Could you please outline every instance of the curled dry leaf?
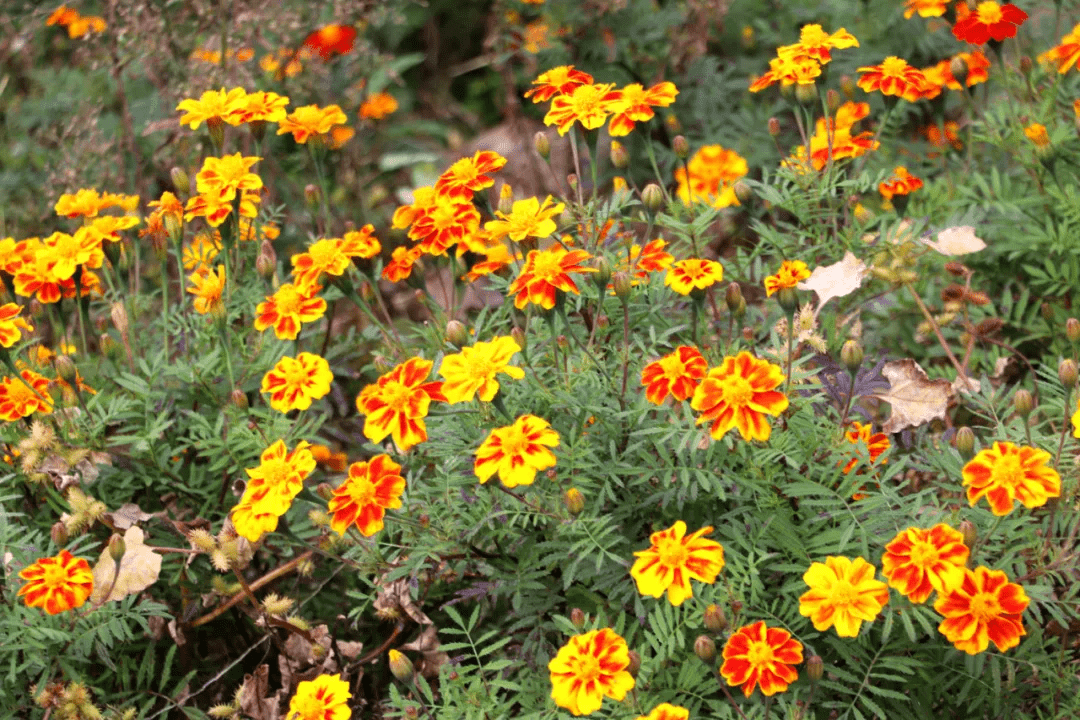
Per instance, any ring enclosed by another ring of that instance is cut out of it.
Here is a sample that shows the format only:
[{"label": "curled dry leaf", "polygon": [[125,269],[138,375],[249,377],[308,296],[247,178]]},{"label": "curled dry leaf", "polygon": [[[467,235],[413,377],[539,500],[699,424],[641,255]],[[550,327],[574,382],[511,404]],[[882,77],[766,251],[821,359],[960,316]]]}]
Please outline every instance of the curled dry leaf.
[{"label": "curled dry leaf", "polygon": [[890,384],[889,391],[873,396],[890,404],[892,413],[881,429],[885,433],[892,433],[927,423],[936,419],[944,420],[949,402],[954,395],[953,385],[945,379],[930,380],[924,370],[911,358],[885,363],[880,372]]},{"label": "curled dry leaf", "polygon": [[104,517],[112,526],[115,530],[124,531],[140,522],[144,522],[152,518],[152,514],[144,512],[137,504],[131,503],[127,503],[111,513],[105,513]]},{"label": "curled dry leaf", "polygon": [[936,241],[924,240],[925,244],[940,253],[947,256],[959,256],[979,251],[986,248],[986,243],[975,235],[975,229],[971,226],[958,226],[945,229],[938,232]]},{"label": "curled dry leaf", "polygon": [[411,599],[409,578],[401,578],[389,583],[383,582],[373,604],[377,614],[383,620],[401,620],[404,614],[421,625],[432,625],[433,621],[423,613],[419,606]]},{"label": "curled dry leaf", "polygon": [[243,684],[240,689],[238,696],[240,711],[244,716],[253,720],[278,720],[280,713],[280,689],[270,696],[269,691],[269,666],[264,663],[258,667],[254,673],[245,675]]},{"label": "curled dry leaf", "polygon": [[438,677],[440,667],[450,660],[448,654],[441,651],[441,645],[437,635],[437,630],[434,624],[426,627],[418,638],[401,646],[401,650],[412,650],[422,653],[422,658],[418,666],[418,670],[422,676],[429,678]]},{"label": "curled dry leaf", "polygon": [[161,571],[162,556],[155,552],[153,548],[144,544],[144,533],[139,527],[131,527],[124,534],[125,552],[121,559],[119,573],[117,575],[116,565],[106,548],[93,569],[94,587],[90,600],[95,603],[117,600],[141,591],[156,582]]},{"label": "curled dry leaf", "polygon": [[814,291],[818,297],[818,304],[815,310],[815,315],[820,312],[821,308],[831,299],[848,295],[859,288],[868,270],[867,266],[852,253],[848,251],[841,261],[828,266],[820,266],[814,269],[809,278],[798,285],[799,289]]}]

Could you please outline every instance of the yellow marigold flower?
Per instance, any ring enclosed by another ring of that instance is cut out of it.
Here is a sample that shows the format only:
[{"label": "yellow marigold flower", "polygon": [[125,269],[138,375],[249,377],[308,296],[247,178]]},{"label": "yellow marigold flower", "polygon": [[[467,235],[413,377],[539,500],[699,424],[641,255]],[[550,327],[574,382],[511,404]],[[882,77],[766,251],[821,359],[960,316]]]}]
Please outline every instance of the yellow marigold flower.
[{"label": "yellow marigold flower", "polygon": [[49,380],[41,375],[29,369],[23,369],[20,374],[21,378],[4,377],[0,382],[0,419],[13,422],[36,413],[51,414],[53,403],[48,391]]},{"label": "yellow marigold flower", "polygon": [[619,93],[619,100],[612,105],[613,116],[609,124],[609,132],[612,137],[625,136],[633,129],[635,123],[650,121],[654,116],[653,107],[667,107],[674,103],[678,90],[672,82],[662,82],[648,89],[637,83],[626,86]]},{"label": "yellow marigold flower", "polygon": [[676,192],[684,204],[703,203],[718,208],[728,207],[739,203],[734,191],[734,183],[748,173],[748,162],[734,151],[726,149],[719,145],[707,145],[700,148],[690,159],[686,168],[676,168],[674,175],[678,187]]},{"label": "yellow marigold flower", "polygon": [[565,135],[575,122],[579,122],[585,130],[592,130],[603,126],[609,115],[614,113],[622,93],[613,89],[615,84],[588,84],[575,87],[570,93],[556,96],[553,100],[550,108],[544,119],[544,124],[556,126],[560,135]]},{"label": "yellow marigold flower", "polygon": [[676,706],[668,703],[662,703],[654,708],[647,716],[640,716],[635,720],[689,720],[689,710],[680,706]]},{"label": "yellow marigold flower", "polygon": [[397,101],[391,94],[384,92],[378,92],[367,97],[363,102],[359,108],[359,117],[363,119],[379,120],[384,118],[395,112],[399,106]]},{"label": "yellow marigold flower", "polygon": [[535,196],[514,202],[509,215],[497,210],[493,213],[499,219],[486,222],[483,228],[490,234],[489,238],[493,243],[507,237],[516,242],[522,242],[527,236],[539,239],[547,238],[555,232],[557,227],[555,222],[552,218],[565,210],[564,203],[555,203],[551,196],[547,196],[542,204]]},{"label": "yellow marigold flower", "polygon": [[917,11],[919,16],[924,18],[931,17],[940,17],[944,15],[947,10],[950,0],[904,0],[904,17],[909,20]]},{"label": "yellow marigold flower", "polygon": [[299,288],[309,289],[318,285],[322,275],[340,276],[346,272],[350,265],[350,259],[342,247],[342,238],[330,238],[328,239],[319,239],[308,248],[307,252],[291,256],[292,270],[295,285]]},{"label": "yellow marigold flower", "polygon": [[768,276],[764,279],[764,285],[768,298],[781,289],[795,288],[799,282],[810,277],[810,272],[805,262],[799,260],[791,261],[784,260],[776,274]]},{"label": "yellow marigold flower", "polygon": [[76,39],[92,32],[101,32],[105,30],[107,25],[104,19],[98,16],[85,16],[77,15],[67,26],[69,38]]},{"label": "yellow marigold flower", "polygon": [[400,246],[393,249],[391,260],[384,266],[382,277],[391,282],[398,282],[409,277],[413,266],[417,260],[423,253],[419,247],[411,247]]},{"label": "yellow marigold flower", "polygon": [[686,537],[687,525],[679,519],[671,528],[653,533],[650,537],[651,548],[633,553],[636,558],[630,572],[640,594],[658,598],[666,592],[669,602],[674,606],[678,606],[693,595],[690,579],[712,584],[725,564],[722,546],[717,542],[702,537],[711,533],[714,528],[707,526]]},{"label": "yellow marigold flower", "polygon": [[962,582],[970,551],[963,541],[963,534],[945,524],[938,524],[929,529],[911,527],[902,531],[885,546],[885,552],[882,558],[882,571],[890,586],[897,589],[914,603],[924,603],[933,591],[937,591],[940,597]]},{"label": "yellow marigold flower", "polygon": [[474,193],[494,185],[494,179],[490,175],[505,166],[507,159],[492,151],[481,150],[476,152],[474,156],[459,159],[440,175],[434,186],[436,193],[448,196],[460,201],[471,201]]},{"label": "yellow marigold flower", "polygon": [[355,525],[362,535],[369,537],[383,529],[385,510],[403,507],[400,498],[407,484],[401,473],[402,467],[385,454],[379,454],[367,462],[357,462],[349,466],[347,479],[335,490],[327,508],[332,516],[331,528],[340,535],[344,535],[350,525]]},{"label": "yellow marigold flower", "polygon": [[86,602],[93,590],[93,574],[87,561],[81,558],[76,558],[66,550],[61,550],[57,556],[39,559],[19,572],[19,577],[27,582],[18,590],[18,597],[22,597],[27,607],[41,607],[48,615],[54,615],[80,607]]},{"label": "yellow marigold flower", "polygon": [[1058,74],[1065,74],[1070,68],[1077,67],[1080,60],[1080,24],[1077,24],[1070,32],[1063,37],[1058,45],[1046,52],[1038,56],[1038,62],[1043,63],[1056,63]]},{"label": "yellow marigold flower", "polygon": [[778,56],[770,60],[770,69],[759,78],[753,81],[749,87],[750,92],[758,92],[779,82],[783,86],[789,86],[794,84],[805,85],[813,85],[817,77],[821,75],[821,63],[803,52],[798,45],[790,45],[778,48]]},{"label": "yellow marigold flower", "polygon": [[367,224],[358,230],[350,231],[345,234],[341,240],[340,248],[342,253],[351,259],[356,257],[365,259],[374,257],[381,252],[381,245],[378,239],[372,235],[374,228],[372,224]]},{"label": "yellow marigold flower", "polygon": [[554,309],[557,291],[580,293],[569,273],[579,273],[596,272],[596,268],[590,268],[580,264],[592,256],[585,250],[566,251],[562,246],[557,245],[542,251],[534,250],[529,252],[525,264],[517,278],[509,285],[507,292],[508,296],[516,293],[515,306],[520,310],[530,303],[537,304],[546,310]]},{"label": "yellow marigold flower", "polygon": [[813,563],[802,577],[810,589],[800,597],[799,614],[810,618],[816,630],[821,631],[834,627],[840,637],[857,637],[863,621],[872,622],[887,602],[889,595],[887,585],[873,578],[877,569],[860,556],[853,560],[840,556],[828,556],[825,563]]},{"label": "yellow marigold flower", "polygon": [[696,258],[690,258],[676,262],[669,268],[665,278],[665,285],[681,295],[688,295],[695,290],[703,290],[723,279],[723,269],[720,263],[711,260]]},{"label": "yellow marigold flower", "polygon": [[238,87],[227,91],[223,88],[217,91],[211,90],[204,92],[198,100],[189,98],[180,102],[175,109],[184,113],[179,120],[181,125],[189,125],[192,130],[197,130],[200,124],[206,121],[208,125],[225,122],[231,125],[237,125],[242,122],[241,115],[247,93],[243,88]]},{"label": "yellow marigold flower", "polygon": [[785,378],[780,367],[744,351],[733,357],[725,357],[721,366],[711,370],[694,392],[691,402],[692,409],[702,412],[696,424],[711,422],[710,434],[715,439],[720,439],[731,429],[737,427],[744,440],[768,440],[771,430],[765,415],[779,416],[789,405],[787,397],[777,389]]},{"label": "yellow marigold flower", "polygon": [[524,97],[531,98],[534,103],[546,102],[556,95],[567,95],[573,92],[578,86],[593,83],[593,77],[587,73],[575,69],[572,65],[559,66],[546,71],[531,82],[534,87],[524,93]]},{"label": "yellow marigold flower", "polygon": [[118,207],[127,212],[133,211],[138,205],[139,197],[112,193],[99,194],[97,190],[91,189],[81,189],[73,194],[62,194],[53,208],[57,215],[70,218],[85,217],[96,217],[101,211],[114,207]]},{"label": "yellow marigold flower", "polygon": [[962,470],[963,482],[970,505],[974,506],[979,499],[985,496],[994,515],[1005,516],[1013,510],[1015,500],[1030,509],[1042,506],[1051,498],[1061,497],[1061,478],[1057,471],[1047,464],[1052,458],[1049,452],[1033,447],[1017,446],[1009,442],[995,442],[992,447],[981,451],[966,464]]},{"label": "yellow marigold flower", "polygon": [[424,421],[431,401],[447,401],[442,392],[442,382],[424,382],[430,374],[433,362],[414,357],[397,366],[361,391],[356,401],[359,412],[367,416],[363,432],[368,439],[377,443],[391,435],[396,446],[403,452],[427,439],[426,425]]},{"label": "yellow marigold flower", "polygon": [[87,230],[85,226],[78,229],[74,235],[56,232],[44,239],[39,252],[39,259],[44,259],[53,277],[58,280],[63,281],[73,277],[79,265],[87,269],[101,267],[104,257],[100,238]]},{"label": "yellow marigold flower", "polygon": [[261,393],[270,393],[270,405],[273,409],[283,412],[308,409],[313,401],[322,397],[329,393],[333,378],[328,362],[321,356],[302,351],[296,358],[284,357],[264,376],[261,386]]},{"label": "yellow marigold flower", "polygon": [[196,176],[196,188],[199,193],[205,195],[219,194],[221,201],[233,201],[238,191],[257,191],[263,187],[262,180],[257,174],[250,172],[250,168],[262,159],[258,157],[243,157],[240,152],[219,158],[213,157],[205,158],[202,168]]},{"label": "yellow marigold flower", "polygon": [[182,253],[183,266],[186,270],[193,271],[203,268],[208,268],[209,264],[221,250],[221,244],[219,239],[212,237],[206,233],[198,233],[189,244],[184,246]]},{"label": "yellow marigold flower", "polygon": [[223,266],[219,266],[215,270],[210,270],[204,273],[194,273],[187,278],[192,282],[193,287],[188,288],[187,292],[194,295],[193,305],[196,311],[203,315],[211,312],[222,303],[222,296],[225,286],[225,270]]},{"label": "yellow marigold flower", "polygon": [[[212,190],[207,194],[201,194],[190,197],[185,207],[185,220],[190,220],[195,217],[204,217],[211,227],[218,227],[229,217],[233,209],[233,199],[227,199],[217,191]],[[241,195],[240,208],[240,218],[254,218],[258,212],[259,195],[255,192],[244,191]]]},{"label": "yellow marigold flower", "polygon": [[794,45],[798,52],[817,61],[823,65],[832,60],[830,52],[831,48],[844,49],[860,46],[857,39],[849,32],[842,28],[832,34],[826,33],[820,24],[807,24],[801,28],[799,42]]},{"label": "yellow marigold flower", "polygon": [[286,109],[290,100],[288,96],[281,96],[274,92],[259,91],[245,95],[236,112],[236,116],[243,123],[262,122],[279,122],[286,117]]},{"label": "yellow marigold flower", "polygon": [[308,105],[300,107],[279,122],[278,135],[292,133],[296,142],[305,145],[310,137],[322,135],[328,133],[333,126],[347,123],[348,119],[339,106],[335,104],[322,108],[316,105]]},{"label": "yellow marigold flower", "polygon": [[255,543],[262,535],[276,529],[278,520],[290,507],[295,497],[303,487],[303,480],[317,467],[308,442],[300,441],[294,451],[288,452],[283,440],[278,440],[261,454],[259,467],[244,469],[249,478],[244,494],[231,515],[238,534]]},{"label": "yellow marigold flower", "polygon": [[330,675],[323,674],[310,681],[299,682],[295,695],[291,698],[287,715],[288,720],[350,720],[351,711],[346,702],[352,697],[348,683],[340,679],[340,674]]},{"label": "yellow marigold flower", "polygon": [[629,650],[625,640],[610,628],[604,628],[571,637],[548,664],[552,686],[551,696],[557,706],[568,709],[575,716],[588,715],[599,709],[605,696],[620,702],[635,685],[634,679],[627,670],[630,663]]},{"label": "yellow marigold flower", "polygon": [[154,214],[165,216],[171,216],[178,221],[183,220],[184,210],[183,203],[171,192],[166,191],[162,193],[159,199],[148,203],[148,207],[155,208]]},{"label": "yellow marigold flower", "polygon": [[1033,123],[1024,128],[1024,134],[1036,147],[1040,149],[1048,147],[1051,143],[1046,127],[1038,123]]},{"label": "yellow marigold flower", "polygon": [[[327,307],[326,301],[320,297],[313,297],[290,282],[280,286],[272,296],[267,296],[265,301],[257,305],[254,326],[256,330],[261,332],[272,326],[277,337],[284,340],[296,340],[302,324],[314,322],[323,316]],[[317,290],[319,286],[309,286],[307,290]]]},{"label": "yellow marigold flower", "polygon": [[483,485],[497,472],[503,485],[510,488],[533,483],[537,472],[556,466],[556,457],[548,448],[559,446],[559,434],[545,420],[533,415],[521,415],[512,425],[493,429],[477,451],[473,470]]},{"label": "yellow marigold flower", "polygon": [[16,303],[12,302],[0,306],[0,348],[10,348],[21,339],[23,330],[28,333],[33,332],[34,328],[25,318],[19,317],[22,307]]},{"label": "yellow marigold flower", "polygon": [[514,379],[523,379],[525,374],[522,369],[509,364],[514,354],[521,351],[521,347],[509,336],[496,338],[489,342],[477,342],[474,346],[462,348],[461,352],[444,357],[439,372],[446,380],[441,388],[449,404],[471,401],[478,392],[481,401],[490,402],[499,390],[498,374],[505,374]]}]

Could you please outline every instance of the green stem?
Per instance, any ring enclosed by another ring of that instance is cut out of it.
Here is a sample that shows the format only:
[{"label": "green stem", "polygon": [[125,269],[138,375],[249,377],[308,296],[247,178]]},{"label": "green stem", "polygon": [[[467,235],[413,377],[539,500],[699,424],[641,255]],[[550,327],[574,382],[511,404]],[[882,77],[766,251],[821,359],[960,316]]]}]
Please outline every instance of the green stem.
[{"label": "green stem", "polygon": [[785,396],[790,396],[791,374],[792,361],[794,353],[793,340],[793,327],[794,309],[789,311],[787,321],[787,349],[785,373]]},{"label": "green stem", "polygon": [[82,301],[82,285],[83,269],[81,265],[77,265],[74,278],[76,291],[74,301],[76,306],[79,323],[80,337],[82,344],[82,349],[85,354],[89,356],[89,346],[87,342],[86,329],[88,322],[87,313]]}]

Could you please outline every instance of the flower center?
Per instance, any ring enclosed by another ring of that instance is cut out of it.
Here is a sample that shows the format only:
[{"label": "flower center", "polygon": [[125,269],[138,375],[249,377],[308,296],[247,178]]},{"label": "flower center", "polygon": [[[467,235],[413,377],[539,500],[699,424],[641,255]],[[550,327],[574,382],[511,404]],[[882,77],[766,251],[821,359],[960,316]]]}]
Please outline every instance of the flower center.
[{"label": "flower center", "polygon": [[595,113],[601,111],[601,95],[594,86],[586,85],[581,85],[574,93],[572,97],[573,106],[578,115],[585,115]]},{"label": "flower center", "polygon": [[664,377],[670,381],[675,381],[686,375],[686,368],[684,364],[676,354],[671,356],[665,357],[660,360],[660,367],[663,373]]},{"label": "flower center", "polygon": [[44,585],[50,588],[60,587],[68,581],[68,575],[64,568],[56,563],[45,566],[43,575],[41,581]]},{"label": "flower center", "polygon": [[725,379],[722,384],[722,389],[723,399],[729,406],[736,407],[741,407],[749,404],[754,394],[753,388],[747,379],[740,376],[732,376]]},{"label": "flower center", "polygon": [[505,455],[510,456],[519,456],[524,455],[531,443],[528,435],[515,426],[510,426],[502,437],[502,447]]},{"label": "flower center", "polygon": [[772,662],[774,659],[772,648],[765,642],[760,641],[750,642],[746,655],[747,661],[752,667],[757,667]]},{"label": "flower center", "polygon": [[319,698],[313,695],[298,696],[294,701],[292,711],[298,716],[299,720],[315,720],[323,717],[326,713],[327,708],[324,702]]},{"label": "flower center", "polygon": [[279,315],[295,315],[300,313],[303,299],[297,291],[290,287],[282,287],[278,292],[274,302]]},{"label": "flower center", "polygon": [[559,257],[549,253],[534,255],[533,272],[534,276],[538,279],[549,281],[561,274],[562,274],[562,267],[560,263]]},{"label": "flower center", "polygon": [[351,484],[349,493],[352,500],[359,506],[365,506],[373,503],[376,495],[376,489],[373,483],[365,477],[361,477],[354,480]]},{"label": "flower center", "polygon": [[381,397],[384,402],[394,411],[400,413],[405,411],[412,393],[411,388],[397,381],[390,381],[382,388]]},{"label": "flower center", "polygon": [[907,64],[905,60],[894,56],[885,58],[880,67],[883,77],[899,78],[903,78]]},{"label": "flower center", "polygon": [[288,367],[283,369],[283,374],[287,386],[293,388],[306,386],[310,379],[310,374],[298,360],[288,365]]},{"label": "flower center", "polygon": [[262,475],[266,483],[270,485],[277,485],[286,482],[291,472],[291,467],[288,462],[275,458],[264,462],[261,467]]},{"label": "flower center", "polygon": [[1003,15],[1001,8],[997,2],[990,1],[980,3],[977,7],[977,14],[981,23],[991,25],[1002,21]]},{"label": "flower center", "polygon": [[681,541],[673,539],[666,539],[660,543],[657,549],[660,563],[665,566],[671,568],[680,568],[684,566],[688,558],[688,551]]},{"label": "flower center", "polygon": [[579,658],[578,674],[578,678],[584,685],[594,681],[601,675],[601,669],[598,660],[590,654]]},{"label": "flower center", "polygon": [[831,601],[835,606],[845,608],[853,604],[856,600],[858,596],[858,592],[854,586],[846,580],[841,579],[836,582],[832,589],[831,596]]},{"label": "flower center", "polygon": [[997,486],[1014,487],[1023,474],[1023,469],[1019,457],[1014,454],[1004,455],[996,460],[991,471],[990,478],[991,484]]},{"label": "flower center", "polygon": [[316,243],[309,248],[308,252],[315,266],[325,268],[333,265],[337,252],[337,248],[333,242],[321,241]]},{"label": "flower center", "polygon": [[473,379],[492,379],[502,367],[485,358],[478,358],[474,357],[469,359],[468,364],[468,376]]},{"label": "flower center", "polygon": [[972,597],[969,607],[970,614],[980,623],[984,623],[1001,615],[1002,609],[994,595],[986,593],[979,593]]},{"label": "flower center", "polygon": [[430,212],[429,217],[433,226],[438,230],[446,229],[455,225],[455,210],[453,206],[445,203],[440,203]]},{"label": "flower center", "polygon": [[937,548],[929,543],[917,542],[913,544],[910,554],[912,564],[921,567],[929,567],[935,565],[939,559],[939,553]]}]

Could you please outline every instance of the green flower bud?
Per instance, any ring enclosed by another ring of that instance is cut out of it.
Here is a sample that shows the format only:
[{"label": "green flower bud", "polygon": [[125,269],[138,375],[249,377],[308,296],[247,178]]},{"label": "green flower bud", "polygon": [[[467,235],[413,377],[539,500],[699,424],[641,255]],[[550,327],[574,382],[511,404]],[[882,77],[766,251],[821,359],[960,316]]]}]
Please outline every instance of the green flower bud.
[{"label": "green flower bud", "polygon": [[585,504],[585,500],[581,492],[577,489],[572,487],[565,492],[563,498],[564,503],[569,513],[573,516],[577,516],[583,511]]},{"label": "green flower bud", "polygon": [[1017,390],[1014,396],[1014,408],[1017,414],[1023,417],[1028,417],[1034,408],[1034,399],[1032,393],[1024,387]]},{"label": "green flower bud", "polygon": [[649,212],[656,213],[661,207],[664,200],[662,189],[656,183],[649,183],[641,192],[642,203]]},{"label": "green flower bud", "polygon": [[703,622],[706,628],[712,632],[717,633],[723,632],[728,626],[728,621],[722,608],[715,604],[710,604],[705,609],[703,615]]},{"label": "green flower bud", "polygon": [[957,429],[955,440],[956,447],[963,458],[969,459],[974,455],[975,437],[973,430],[970,427],[964,426]]},{"label": "green flower bud", "polygon": [[843,345],[841,349],[841,360],[850,373],[854,373],[858,370],[864,358],[864,353],[860,344],[855,339],[849,339]]},{"label": "green flower bud", "polygon": [[412,680],[414,673],[414,667],[410,659],[398,650],[391,648],[388,652],[389,664],[392,673],[400,682],[407,683]]},{"label": "green flower bud", "polygon": [[712,638],[706,635],[699,635],[695,641],[694,646],[694,652],[704,663],[712,663],[715,659],[717,654],[717,650],[715,642]]}]

